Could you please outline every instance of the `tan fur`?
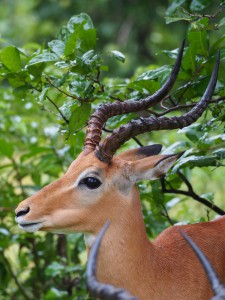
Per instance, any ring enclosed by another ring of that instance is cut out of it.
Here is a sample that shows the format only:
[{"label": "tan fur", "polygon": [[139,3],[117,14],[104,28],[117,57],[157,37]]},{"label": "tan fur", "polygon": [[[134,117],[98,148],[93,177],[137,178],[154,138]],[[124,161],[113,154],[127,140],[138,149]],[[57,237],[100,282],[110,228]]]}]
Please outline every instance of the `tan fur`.
[{"label": "tan fur", "polygon": [[[175,161],[178,157],[166,159],[159,167],[165,156],[158,155],[148,158],[143,158],[138,161],[133,160],[127,161],[124,156],[114,157],[109,165],[99,162],[92,152],[87,154],[83,152],[72,164],[65,175],[61,178],[19,204],[16,213],[29,207],[30,211],[16,220],[20,223],[25,222],[41,222],[41,230],[49,231],[84,232],[96,236],[107,220],[112,221],[104,237],[100,250],[97,269],[97,276],[100,281],[124,288],[141,300],[171,300],[195,300],[199,299],[204,300],[210,299],[212,292],[203,269],[195,255],[178,231],[181,227],[188,234],[210,260],[218,273],[221,280],[225,282],[225,270],[224,266],[225,258],[225,216],[212,222],[181,226],[174,226],[161,233],[154,242],[150,242],[147,237],[143,220],[139,195],[133,179],[149,178],[149,173],[157,172],[161,174],[171,166],[171,160]],[[79,175],[87,170],[96,171],[102,183],[99,189],[88,191],[78,185]],[[131,154],[127,153],[130,159]]]}]

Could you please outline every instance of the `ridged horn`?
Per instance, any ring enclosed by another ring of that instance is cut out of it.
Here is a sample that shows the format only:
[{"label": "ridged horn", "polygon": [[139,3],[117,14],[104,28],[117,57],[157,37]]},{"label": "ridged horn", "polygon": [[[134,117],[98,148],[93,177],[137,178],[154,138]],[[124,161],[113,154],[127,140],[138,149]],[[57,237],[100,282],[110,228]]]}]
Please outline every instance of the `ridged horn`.
[{"label": "ridged horn", "polygon": [[140,118],[136,120],[133,120],[127,124],[122,126],[118,129],[113,131],[102,143],[100,143],[95,152],[97,157],[102,161],[108,163],[111,159],[115,153],[118,148],[124,143],[131,138],[143,133],[148,132],[155,130],[175,129],[182,128],[188,126],[196,121],[203,113],[207,107],[210,101],[217,81],[218,75],[220,56],[219,51],[217,57],[214,67],[212,75],[208,85],[200,101],[187,113],[179,117],[158,117]]},{"label": "ridged horn", "polygon": [[102,129],[105,123],[109,118],[113,116],[135,112],[146,109],[156,104],[164,98],[169,92],[173,86],[175,82],[180,69],[185,42],[184,40],[179,50],[176,62],[168,79],[164,85],[155,93],[147,98],[141,99],[138,101],[131,100],[127,100],[123,102],[118,101],[111,103],[109,103],[102,105],[92,114],[88,123],[84,148],[87,149],[95,150],[98,145],[99,145],[101,138]]}]

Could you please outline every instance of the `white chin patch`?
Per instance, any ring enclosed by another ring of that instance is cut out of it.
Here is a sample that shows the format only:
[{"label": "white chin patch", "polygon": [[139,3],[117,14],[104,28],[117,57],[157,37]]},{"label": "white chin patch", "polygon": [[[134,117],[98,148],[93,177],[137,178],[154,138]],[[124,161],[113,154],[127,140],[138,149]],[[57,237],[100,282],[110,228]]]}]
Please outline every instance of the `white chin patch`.
[{"label": "white chin patch", "polygon": [[42,226],[42,223],[33,223],[29,224],[19,224],[19,228],[27,232],[35,232],[39,230]]},{"label": "white chin patch", "polygon": [[96,239],[96,236],[92,234],[86,233],[85,232],[84,237],[86,247],[91,248],[93,245]]}]

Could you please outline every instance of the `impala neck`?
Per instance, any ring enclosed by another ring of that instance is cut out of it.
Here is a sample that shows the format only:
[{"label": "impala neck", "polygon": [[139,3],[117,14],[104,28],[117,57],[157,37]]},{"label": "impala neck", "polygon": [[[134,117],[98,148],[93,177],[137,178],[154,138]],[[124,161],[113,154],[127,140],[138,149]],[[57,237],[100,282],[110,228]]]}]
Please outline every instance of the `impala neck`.
[{"label": "impala neck", "polygon": [[[111,219],[111,223],[103,239],[100,249],[97,267],[97,278],[102,282],[112,284],[118,287],[124,288],[132,292],[138,289],[134,289],[133,282],[139,282],[140,286],[140,278],[142,279],[143,287],[145,284],[145,277],[147,282],[152,282],[148,271],[153,269],[155,264],[154,253],[154,247],[149,241],[146,232],[141,209],[140,201],[137,189],[134,187],[132,194],[132,200],[125,199],[124,207],[116,217],[115,213]],[[133,295],[143,298],[141,294],[141,286],[140,288],[140,295]],[[156,273],[153,272],[155,278]],[[127,202],[127,201],[129,201],[129,206]]]}]

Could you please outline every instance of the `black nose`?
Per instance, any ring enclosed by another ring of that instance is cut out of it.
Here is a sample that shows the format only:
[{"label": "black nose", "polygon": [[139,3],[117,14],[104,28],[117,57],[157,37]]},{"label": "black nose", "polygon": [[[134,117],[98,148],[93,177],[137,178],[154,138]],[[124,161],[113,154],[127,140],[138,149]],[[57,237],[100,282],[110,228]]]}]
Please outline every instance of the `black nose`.
[{"label": "black nose", "polygon": [[30,208],[28,207],[24,209],[19,211],[20,212],[16,213],[16,217],[22,216],[27,214],[30,210]]}]

